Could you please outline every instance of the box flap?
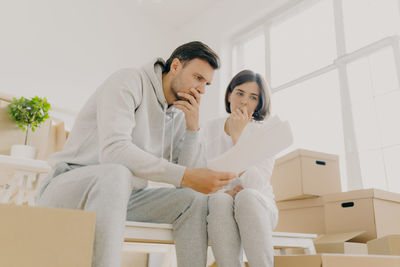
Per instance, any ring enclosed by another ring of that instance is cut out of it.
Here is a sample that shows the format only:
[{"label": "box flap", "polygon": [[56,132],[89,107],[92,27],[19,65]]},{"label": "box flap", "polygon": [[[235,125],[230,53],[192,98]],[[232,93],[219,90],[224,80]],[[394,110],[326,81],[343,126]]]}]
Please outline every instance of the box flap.
[{"label": "box flap", "polygon": [[356,232],[341,233],[331,234],[326,234],[318,236],[314,241],[315,244],[320,244],[339,243],[351,241],[356,237],[366,232],[364,231],[358,231]]},{"label": "box flap", "polygon": [[370,198],[385,200],[389,201],[400,202],[400,194],[376,189],[364,189],[362,190],[357,190],[337,193],[329,194],[323,196],[325,202],[329,202],[346,201],[361,199]]},{"label": "box flap", "polygon": [[368,241],[367,244],[373,243],[381,240],[399,240],[400,242],[400,235],[386,235],[386,236],[379,238]]},{"label": "box flap", "polygon": [[275,164],[277,164],[278,165],[295,158],[301,156],[308,157],[319,158],[327,160],[338,160],[338,156],[337,155],[320,152],[303,149],[297,149],[277,159],[276,158]]}]

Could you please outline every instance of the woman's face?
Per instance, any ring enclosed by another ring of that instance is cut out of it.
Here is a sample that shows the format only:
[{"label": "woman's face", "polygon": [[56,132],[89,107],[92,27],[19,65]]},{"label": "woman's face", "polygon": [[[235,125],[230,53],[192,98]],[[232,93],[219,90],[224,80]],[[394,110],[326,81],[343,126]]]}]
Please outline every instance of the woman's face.
[{"label": "woman's face", "polygon": [[228,98],[230,105],[231,112],[242,107],[246,107],[248,114],[253,114],[258,105],[260,96],[260,90],[256,82],[246,82],[235,87],[231,93]]}]

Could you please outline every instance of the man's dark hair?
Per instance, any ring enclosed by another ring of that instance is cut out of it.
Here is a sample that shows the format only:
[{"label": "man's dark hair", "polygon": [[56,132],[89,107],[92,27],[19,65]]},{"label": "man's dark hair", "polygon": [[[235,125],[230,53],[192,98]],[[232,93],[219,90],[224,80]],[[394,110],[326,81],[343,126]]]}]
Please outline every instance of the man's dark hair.
[{"label": "man's dark hair", "polygon": [[174,58],[177,58],[184,64],[189,61],[196,58],[204,60],[208,62],[213,69],[218,69],[220,64],[218,55],[211,48],[205,44],[201,42],[197,41],[194,41],[187,43],[180,46],[174,50],[170,57],[166,62],[166,64],[164,68],[163,73],[169,73],[171,64]]},{"label": "man's dark hair", "polygon": [[231,113],[229,98],[230,94],[232,93],[235,87],[248,82],[256,82],[260,90],[259,101],[257,106],[253,114],[253,118],[257,121],[261,121],[265,119],[270,115],[271,111],[271,93],[264,78],[261,75],[250,70],[243,70],[234,76],[228,86],[225,93],[225,108],[228,113]]}]

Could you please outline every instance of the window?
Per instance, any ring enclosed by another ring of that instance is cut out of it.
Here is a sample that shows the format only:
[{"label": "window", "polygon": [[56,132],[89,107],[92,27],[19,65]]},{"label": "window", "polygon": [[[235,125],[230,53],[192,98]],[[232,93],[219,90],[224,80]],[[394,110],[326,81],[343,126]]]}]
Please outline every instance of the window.
[{"label": "window", "polygon": [[240,71],[244,69],[250,69],[265,76],[265,37],[263,33],[258,30],[256,32],[251,34],[246,40],[239,45],[234,47],[232,53],[233,71],[234,75]]},{"label": "window", "polygon": [[271,84],[275,87],[292,80],[321,67],[332,63],[336,56],[336,49],[332,3],[331,1],[325,0],[319,2],[304,10],[284,20],[272,24],[270,32],[271,48]]},{"label": "window", "polygon": [[345,38],[346,46],[348,47],[348,51],[353,51],[388,36],[396,35],[400,34],[400,27],[399,4],[399,0],[342,0]]},{"label": "window", "polygon": [[[273,112],[290,121],[294,135],[294,143],[290,150],[298,148],[310,149],[339,155],[343,189],[346,190],[347,179],[353,179],[351,184],[358,188],[377,188],[400,192],[400,118],[400,0],[324,0],[318,1],[306,0],[298,4],[294,3],[292,7],[273,17],[269,17],[253,28],[261,30],[251,36],[238,36],[233,44],[234,58],[234,70],[239,70],[245,66],[255,70],[263,70],[271,84],[273,93],[272,106]],[[360,177],[347,174],[346,166],[357,169]],[[354,151],[357,156],[354,161]]]},{"label": "window", "polygon": [[260,34],[259,35],[251,39],[245,43],[243,47],[244,61],[244,69],[250,69],[254,71],[263,75],[265,75],[265,39],[264,35]]}]

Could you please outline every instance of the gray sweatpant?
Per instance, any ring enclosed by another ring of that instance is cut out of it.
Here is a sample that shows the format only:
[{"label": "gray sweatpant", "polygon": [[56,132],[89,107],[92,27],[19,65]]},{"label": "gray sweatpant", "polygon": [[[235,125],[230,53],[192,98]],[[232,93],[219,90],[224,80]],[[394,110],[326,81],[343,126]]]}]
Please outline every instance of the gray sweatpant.
[{"label": "gray sweatpant", "polygon": [[41,206],[59,208],[80,209],[96,212],[96,221],[95,240],[92,267],[120,267],[120,261],[124,230],[126,220],[145,222],[168,223],[173,225],[173,234],[176,248],[178,267],[202,267],[206,266],[207,240],[206,220],[207,206],[207,196],[187,188],[166,188],[136,189],[136,185],[143,185],[143,180],[132,175],[131,171],[122,165],[114,164],[101,164],[103,165],[86,166],[72,169],[68,168],[60,171],[44,182],[37,198],[37,204]]},{"label": "gray sweatpant", "polygon": [[241,267],[243,263],[242,256],[244,248],[250,267],[273,267],[273,255],[272,232],[276,225],[277,221],[277,215],[269,208],[261,197],[259,192],[253,189],[244,188],[237,194],[234,199],[226,193],[220,192],[210,195],[208,202],[208,214],[207,218],[208,226],[208,236],[216,261],[218,267]]}]

